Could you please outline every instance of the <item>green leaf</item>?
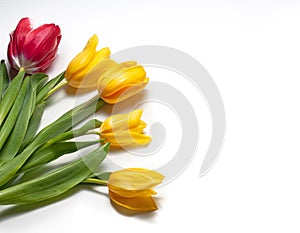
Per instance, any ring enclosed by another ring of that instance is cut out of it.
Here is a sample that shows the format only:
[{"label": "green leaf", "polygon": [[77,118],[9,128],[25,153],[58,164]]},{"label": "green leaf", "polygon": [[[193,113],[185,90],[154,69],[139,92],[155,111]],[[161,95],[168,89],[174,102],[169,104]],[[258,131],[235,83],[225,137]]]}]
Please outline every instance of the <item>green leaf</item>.
[{"label": "green leaf", "polygon": [[[2,148],[13,128],[18,117],[28,88],[28,85],[30,80],[29,78],[25,78],[23,83],[18,95],[14,102],[10,112],[9,113],[5,121],[0,130],[0,149]],[[1,156],[0,155],[0,160],[2,160]]]},{"label": "green leaf", "polygon": [[37,92],[43,87],[48,78],[48,75],[44,73],[35,73],[31,75],[32,85],[33,85],[33,89],[37,89]]},{"label": "green leaf", "polygon": [[93,120],[90,120],[81,127],[78,129],[68,131],[56,136],[48,141],[43,147],[44,148],[53,144],[57,142],[69,140],[75,137],[81,136],[83,135],[88,131],[93,129],[98,128],[101,126],[102,122],[101,122],[96,119],[91,119]]},{"label": "green leaf", "polygon": [[33,142],[39,144],[39,146],[44,143],[60,134],[65,132],[69,130],[75,125],[80,122],[87,117],[98,110],[100,108],[105,105],[105,103],[102,99],[98,99],[98,97],[96,97],[80,105],[69,111],[63,115],[54,122],[42,129],[35,138]]},{"label": "green leaf", "polygon": [[26,94],[26,96],[22,106],[22,108],[17,119],[15,123],[15,125],[8,139],[5,144],[0,153],[0,157],[2,161],[7,161],[12,159],[18,152],[21,146],[27,130],[28,124],[34,109],[35,105],[36,96],[36,92],[35,88],[36,83],[31,82]]},{"label": "green leaf", "polygon": [[6,65],[4,60],[1,60],[0,67],[0,102],[2,98],[2,95],[5,91],[9,83],[9,79]]},{"label": "green leaf", "polygon": [[40,131],[29,145],[25,147],[23,151],[11,160],[4,163],[0,166],[0,187],[2,186],[12,178],[23,165],[26,161],[32,154],[38,148],[52,138],[70,129],[73,125],[78,123],[96,111],[100,108],[105,105],[105,102],[97,97],[96,97],[80,105],[69,111],[63,115],[54,122],[46,127]]},{"label": "green leaf", "polygon": [[88,147],[92,145],[99,144],[101,140],[94,140],[96,141],[78,142],[62,142],[56,143],[46,148],[40,148],[34,152],[31,156],[22,167],[19,171],[18,173],[25,171],[34,167],[48,163],[55,160],[60,157],[66,154],[72,153],[80,150],[80,149]]},{"label": "green leaf", "polygon": [[54,78],[48,81],[45,85],[41,90],[39,90],[37,97],[37,103],[41,103],[39,102],[43,101],[50,91],[64,79],[64,76],[65,72],[63,72]]},{"label": "green leaf", "polygon": [[0,65],[0,104],[1,104],[3,89],[3,77],[1,76],[2,70],[2,65]]},{"label": "green leaf", "polygon": [[[45,102],[41,102],[41,103],[36,105],[35,109],[30,119],[26,134],[23,141],[22,145],[19,151],[20,152],[30,143],[36,134],[38,129],[40,125],[41,120],[45,109],[46,104]],[[1,134],[0,136],[1,138]]]},{"label": "green leaf", "polygon": [[109,148],[109,142],[102,147],[73,162],[53,171],[50,173],[23,183],[10,187],[0,191],[0,204],[6,205],[7,204],[22,204],[38,202],[52,198],[60,195],[64,193],[72,188],[90,176],[93,172],[105,158],[108,152]]},{"label": "green leaf", "polygon": [[25,70],[24,69],[20,69],[19,73],[16,76],[11,82],[9,86],[8,86],[1,102],[0,115],[0,126],[2,125],[15,100],[18,94],[22,84],[24,78],[25,72]]}]

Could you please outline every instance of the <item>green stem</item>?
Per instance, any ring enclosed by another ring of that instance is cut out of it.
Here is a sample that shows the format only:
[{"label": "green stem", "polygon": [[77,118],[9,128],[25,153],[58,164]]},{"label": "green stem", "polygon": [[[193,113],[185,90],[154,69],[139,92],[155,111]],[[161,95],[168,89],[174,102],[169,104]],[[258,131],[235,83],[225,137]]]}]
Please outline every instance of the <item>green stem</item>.
[{"label": "green stem", "polygon": [[61,82],[52,89],[49,91],[44,100],[45,100],[58,90],[63,87],[68,83],[66,80],[64,80]]},{"label": "green stem", "polygon": [[92,184],[96,184],[100,185],[107,186],[108,183],[109,182],[104,180],[92,178],[88,178],[86,179],[80,183]]}]

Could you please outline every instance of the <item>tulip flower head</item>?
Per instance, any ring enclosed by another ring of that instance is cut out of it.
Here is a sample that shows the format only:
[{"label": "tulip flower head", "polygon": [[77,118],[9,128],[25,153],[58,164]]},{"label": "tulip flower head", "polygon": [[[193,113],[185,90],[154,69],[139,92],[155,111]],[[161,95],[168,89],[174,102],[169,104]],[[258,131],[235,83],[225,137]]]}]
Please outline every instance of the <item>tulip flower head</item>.
[{"label": "tulip flower head", "polygon": [[132,146],[145,145],[151,141],[151,137],[143,134],[143,131],[146,126],[146,123],[140,119],[142,115],[143,111],[141,110],[136,110],[128,114],[122,114],[114,115],[105,120],[100,127],[100,132],[101,138],[110,143],[111,147],[120,148],[128,146]]},{"label": "tulip flower head", "polygon": [[111,200],[116,204],[125,208],[136,211],[152,211],[157,209],[155,202],[151,196],[157,193],[152,189],[156,186],[161,183],[164,178],[163,175],[155,171],[139,168],[129,168],[113,172],[110,176],[108,180],[109,195]]},{"label": "tulip flower head", "polygon": [[66,71],[65,75],[66,81],[67,79],[69,85],[75,88],[87,88],[96,89],[98,79],[100,75],[99,73],[92,72],[95,66],[99,63],[105,58],[109,58],[110,54],[109,48],[104,48],[97,51],[96,48],[98,44],[98,39],[97,35],[93,35],[89,40],[86,45],[82,52],[75,56],[75,57],[69,64]]},{"label": "tulip flower head", "polygon": [[35,29],[33,29],[31,24],[29,18],[22,18],[19,22],[16,28],[10,35],[10,42],[8,46],[8,59],[10,64],[14,69],[18,70],[23,67],[27,73],[31,74],[37,72],[42,72],[48,68],[55,58],[57,51],[61,38],[61,32],[59,26],[52,24],[45,24]]},{"label": "tulip flower head", "polygon": [[[141,65],[137,65],[137,62],[133,61],[124,62],[119,64],[111,59],[107,59],[101,63],[99,63],[97,69],[102,70],[102,74],[98,81],[98,89],[100,97],[106,102],[110,104],[114,104],[122,101],[136,94],[145,88],[149,81],[149,79],[146,75],[145,69]],[[107,67],[111,67],[108,70]]]},{"label": "tulip flower head", "polygon": [[119,64],[110,58],[110,52],[109,48],[103,48],[98,51],[96,49],[98,42],[98,37],[94,34],[89,40],[82,52],[77,55],[69,64],[65,73],[65,77],[69,85],[75,88],[98,89],[99,95],[106,103],[113,104],[124,100],[134,95],[144,89],[150,79],[146,77],[146,73],[144,69],[141,65],[137,65],[137,62],[133,61],[124,62]]}]

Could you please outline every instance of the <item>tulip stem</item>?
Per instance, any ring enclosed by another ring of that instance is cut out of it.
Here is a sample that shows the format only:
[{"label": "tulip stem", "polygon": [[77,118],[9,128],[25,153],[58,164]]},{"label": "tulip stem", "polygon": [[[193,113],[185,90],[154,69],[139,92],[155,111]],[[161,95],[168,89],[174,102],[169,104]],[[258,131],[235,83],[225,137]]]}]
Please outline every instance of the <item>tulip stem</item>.
[{"label": "tulip stem", "polygon": [[109,181],[93,178],[88,178],[81,182],[82,183],[93,184],[104,185],[102,186],[107,186],[108,182]]},{"label": "tulip stem", "polygon": [[45,98],[45,100],[58,90],[63,87],[68,83],[66,80],[64,80],[62,81],[52,89],[49,91]]}]

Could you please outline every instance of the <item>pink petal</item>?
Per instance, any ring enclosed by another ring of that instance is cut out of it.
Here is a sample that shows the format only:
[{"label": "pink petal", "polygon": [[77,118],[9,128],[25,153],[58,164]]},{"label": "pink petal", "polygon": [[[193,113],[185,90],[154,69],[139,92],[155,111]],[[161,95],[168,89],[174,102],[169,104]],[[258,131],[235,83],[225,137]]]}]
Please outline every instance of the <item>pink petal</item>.
[{"label": "pink petal", "polygon": [[32,29],[31,23],[29,18],[22,18],[19,22],[15,30],[11,34],[13,49],[13,54],[14,56],[18,56],[21,52],[27,35]]},{"label": "pink petal", "polygon": [[27,36],[23,46],[23,50],[24,58],[29,61],[35,62],[39,62],[41,61],[58,46],[60,39],[57,38],[61,36],[60,28],[57,26],[53,24],[45,24],[29,32]]},{"label": "pink petal", "polygon": [[7,55],[10,65],[14,68],[18,68],[18,62],[15,60],[16,58],[13,53],[13,49],[12,36],[8,46]]},{"label": "pink petal", "polygon": [[39,69],[38,71],[40,72],[46,70],[50,65],[53,61],[55,59],[58,48],[59,42],[60,44],[61,36],[61,35],[57,37],[57,43],[55,49],[51,52],[41,61],[36,65]]}]

